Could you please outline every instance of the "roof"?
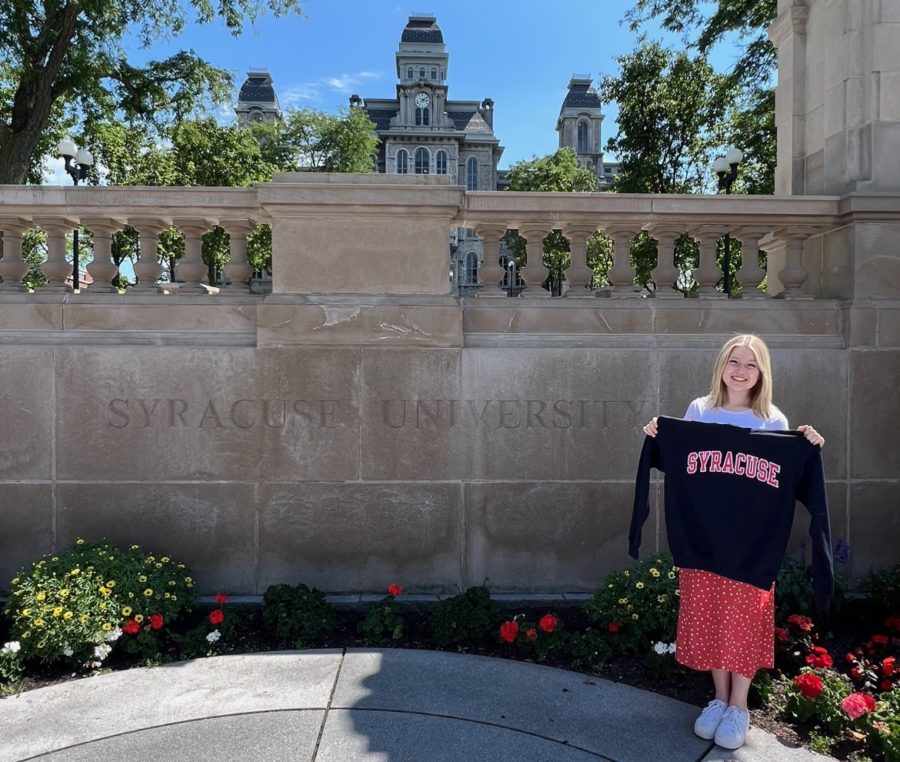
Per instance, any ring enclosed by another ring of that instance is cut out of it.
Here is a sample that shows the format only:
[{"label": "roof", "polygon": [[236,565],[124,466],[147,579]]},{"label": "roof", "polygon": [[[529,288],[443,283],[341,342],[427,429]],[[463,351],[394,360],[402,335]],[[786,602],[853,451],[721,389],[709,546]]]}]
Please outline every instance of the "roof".
[{"label": "roof", "polygon": [[471,134],[481,134],[493,136],[493,131],[478,111],[448,111],[447,114],[454,123],[455,129]]},{"label": "roof", "polygon": [[365,108],[369,117],[376,126],[376,130],[385,130],[389,128],[391,120],[397,115],[399,109],[381,109]]},{"label": "roof", "polygon": [[569,108],[601,108],[602,102],[593,85],[590,81],[580,80],[574,80],[570,83],[568,92],[563,102],[562,109]]},{"label": "roof", "polygon": [[250,102],[277,103],[277,99],[272,84],[271,76],[267,74],[253,72],[248,75],[240,90],[238,98],[239,101]]},{"label": "roof", "polygon": [[443,43],[442,33],[434,17],[430,16],[411,16],[404,29],[401,38],[401,42],[410,42]]}]

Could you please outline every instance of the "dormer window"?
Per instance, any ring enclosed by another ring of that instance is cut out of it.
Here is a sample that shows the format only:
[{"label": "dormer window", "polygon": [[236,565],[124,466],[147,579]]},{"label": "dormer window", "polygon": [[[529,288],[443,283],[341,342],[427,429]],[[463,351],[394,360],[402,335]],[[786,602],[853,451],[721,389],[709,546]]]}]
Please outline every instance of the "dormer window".
[{"label": "dormer window", "polygon": [[426,71],[424,67],[424,66],[419,68],[419,77],[424,80],[426,77]]},{"label": "dormer window", "polygon": [[432,67],[431,72],[431,79],[436,81],[437,77],[437,69]]},{"label": "dormer window", "polygon": [[407,79],[412,80],[414,76],[414,71],[413,67],[409,66],[407,70]]}]

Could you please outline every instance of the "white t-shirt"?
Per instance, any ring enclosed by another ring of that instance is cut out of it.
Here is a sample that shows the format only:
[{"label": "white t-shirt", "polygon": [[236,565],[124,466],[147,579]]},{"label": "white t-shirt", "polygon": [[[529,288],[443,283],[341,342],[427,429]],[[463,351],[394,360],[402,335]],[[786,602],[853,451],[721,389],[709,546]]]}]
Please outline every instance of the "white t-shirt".
[{"label": "white t-shirt", "polygon": [[684,420],[712,423],[728,424],[745,428],[775,430],[785,430],[789,428],[787,419],[777,407],[772,406],[772,415],[767,419],[757,416],[752,409],[743,411],[730,411],[723,408],[715,408],[711,406],[709,396],[704,396],[696,399],[691,402],[684,416]]}]

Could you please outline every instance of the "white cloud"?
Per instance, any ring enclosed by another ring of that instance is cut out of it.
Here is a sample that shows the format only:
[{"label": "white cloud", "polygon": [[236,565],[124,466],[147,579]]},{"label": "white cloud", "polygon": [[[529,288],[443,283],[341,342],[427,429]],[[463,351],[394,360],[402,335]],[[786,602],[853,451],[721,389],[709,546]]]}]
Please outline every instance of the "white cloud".
[{"label": "white cloud", "polygon": [[278,91],[279,100],[286,106],[297,105],[306,101],[321,101],[323,96],[323,91],[329,91],[347,94],[351,93],[354,87],[370,81],[379,79],[383,76],[382,72],[370,71],[361,71],[355,73],[324,77],[315,81],[290,85]]}]

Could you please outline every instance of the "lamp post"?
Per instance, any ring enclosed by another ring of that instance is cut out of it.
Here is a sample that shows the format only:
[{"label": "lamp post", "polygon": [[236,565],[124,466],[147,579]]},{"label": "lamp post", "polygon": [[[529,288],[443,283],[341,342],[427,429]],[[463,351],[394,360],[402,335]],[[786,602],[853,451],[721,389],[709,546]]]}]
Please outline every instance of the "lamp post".
[{"label": "lamp post", "polygon": [[[74,142],[68,139],[60,140],[57,149],[58,155],[65,160],[65,171],[72,177],[75,187],[82,180],[86,179],[88,168],[94,164],[93,156],[89,150],[83,148],[79,149]],[[80,291],[79,232],[80,228],[76,227],[73,234],[73,260],[72,283],[73,291]]]},{"label": "lamp post", "polygon": [[[726,195],[730,195],[732,186],[737,177],[738,167],[743,158],[743,154],[738,148],[731,148],[724,157],[717,157],[713,164],[713,169],[718,179],[718,190],[725,190]],[[723,269],[724,273],[723,288],[726,296],[730,296],[731,290],[730,261],[730,232],[726,232],[723,259]]]},{"label": "lamp post", "polygon": [[510,257],[507,263],[508,272],[507,283],[507,297],[516,297],[516,292],[517,279],[516,264],[514,258]]}]

